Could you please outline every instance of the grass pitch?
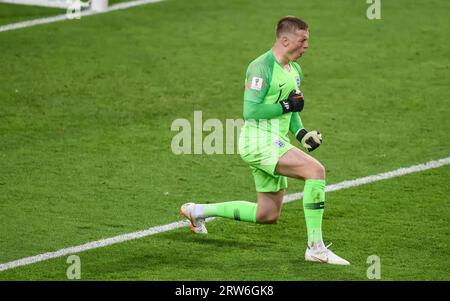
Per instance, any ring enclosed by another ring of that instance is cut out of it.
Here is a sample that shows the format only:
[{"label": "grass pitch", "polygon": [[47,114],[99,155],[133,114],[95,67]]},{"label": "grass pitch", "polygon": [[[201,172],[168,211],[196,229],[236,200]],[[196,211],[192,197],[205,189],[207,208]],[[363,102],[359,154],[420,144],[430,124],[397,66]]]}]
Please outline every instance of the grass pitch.
[{"label": "grass pitch", "polygon": [[[311,24],[310,48],[300,61],[305,77],[302,85],[307,104],[301,116],[306,128],[321,130],[325,143],[312,154],[327,167],[327,183],[333,183],[374,174],[449,156],[450,75],[448,2],[442,1],[387,1],[382,3],[382,20],[367,20],[365,1],[284,1],[281,5],[276,1],[179,1],[173,0],[85,18],[0,33],[0,213],[0,262],[5,262],[103,238],[169,223],[179,219],[179,206],[187,200],[213,202],[236,200],[255,200],[254,184],[249,169],[238,155],[174,155],[171,150],[171,123],[178,118],[193,119],[193,111],[202,110],[204,119],[241,119],[244,72],[248,62],[272,46],[276,20],[285,15],[297,15]],[[352,262],[351,267],[336,267],[303,262],[306,234],[300,201],[285,205],[279,225],[255,225],[219,219],[208,224],[210,234],[205,237],[191,235],[188,229],[181,229],[80,254],[83,280],[365,280],[368,255],[380,255],[382,266],[382,280],[449,280],[449,193],[450,167],[437,169],[327,194],[324,227],[325,240],[334,242],[333,251]],[[0,272],[0,279],[66,280],[66,257]],[[17,20],[17,7],[0,3],[1,25]],[[288,193],[302,191],[303,182],[290,180]],[[50,10],[40,9],[32,18],[54,14]]]}]

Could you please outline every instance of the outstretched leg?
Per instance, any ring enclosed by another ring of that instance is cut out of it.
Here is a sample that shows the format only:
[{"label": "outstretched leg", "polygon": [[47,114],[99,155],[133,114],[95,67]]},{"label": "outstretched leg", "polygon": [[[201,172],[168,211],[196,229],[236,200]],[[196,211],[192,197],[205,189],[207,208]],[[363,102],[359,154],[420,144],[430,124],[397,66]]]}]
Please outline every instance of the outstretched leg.
[{"label": "outstretched leg", "polygon": [[181,213],[183,217],[189,219],[191,223],[191,230],[195,233],[202,234],[206,234],[207,232],[205,225],[205,219],[209,217],[220,217],[242,221],[257,223],[257,204],[252,202],[242,201],[232,201],[228,202],[208,204],[185,203],[181,208]]},{"label": "outstretched leg", "polygon": [[191,224],[190,226],[192,231],[199,234],[206,234],[207,230],[205,226],[205,219],[208,217],[220,217],[242,221],[265,224],[277,223],[280,214],[284,193],[284,189],[277,192],[258,192],[258,203],[243,201],[234,201],[211,204],[202,204],[186,203],[181,208],[182,217],[190,220]]}]

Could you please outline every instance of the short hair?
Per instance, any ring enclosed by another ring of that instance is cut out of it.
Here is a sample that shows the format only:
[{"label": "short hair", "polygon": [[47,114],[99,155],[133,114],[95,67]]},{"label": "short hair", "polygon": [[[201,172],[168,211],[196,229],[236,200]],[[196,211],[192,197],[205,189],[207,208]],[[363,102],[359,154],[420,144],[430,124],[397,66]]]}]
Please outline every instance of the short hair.
[{"label": "short hair", "polygon": [[278,21],[276,29],[276,37],[279,38],[283,33],[296,31],[297,30],[307,30],[309,27],[307,23],[298,18],[294,16],[286,16],[284,17]]}]

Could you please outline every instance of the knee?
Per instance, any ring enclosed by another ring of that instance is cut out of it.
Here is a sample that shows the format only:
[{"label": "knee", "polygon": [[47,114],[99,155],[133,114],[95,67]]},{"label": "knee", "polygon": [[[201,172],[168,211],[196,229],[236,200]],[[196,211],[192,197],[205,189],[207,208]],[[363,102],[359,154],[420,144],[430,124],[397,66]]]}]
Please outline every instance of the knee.
[{"label": "knee", "polygon": [[307,179],[325,179],[326,175],[325,167],[320,163],[318,162],[316,162],[310,166],[306,177],[304,178]]},{"label": "knee", "polygon": [[320,179],[325,179],[326,174],[325,167],[320,163],[319,162],[315,168],[315,172],[319,180]]},{"label": "knee", "polygon": [[271,213],[266,213],[258,214],[257,217],[257,223],[264,224],[277,224],[277,223],[279,219],[279,213],[275,213],[269,212]]}]

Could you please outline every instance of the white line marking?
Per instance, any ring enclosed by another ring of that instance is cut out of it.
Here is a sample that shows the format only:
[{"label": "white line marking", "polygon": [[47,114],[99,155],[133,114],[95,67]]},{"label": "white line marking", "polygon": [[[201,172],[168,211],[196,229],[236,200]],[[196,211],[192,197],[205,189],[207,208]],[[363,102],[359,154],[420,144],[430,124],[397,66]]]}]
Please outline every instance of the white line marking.
[{"label": "white line marking", "polygon": [[[173,230],[187,226],[189,222],[182,221],[154,227],[145,230],[124,234],[113,237],[91,242],[82,245],[61,249],[54,252],[50,252],[20,259],[0,264],[0,271],[4,271],[10,269],[43,261],[63,256],[82,252],[111,245],[152,235]],[[366,184],[386,179],[388,179],[426,170],[437,168],[450,164],[450,156],[436,161],[430,161],[424,164],[415,165],[410,167],[397,169],[393,171],[342,182],[327,186],[326,191],[330,192]],[[299,199],[303,196],[303,193],[293,193],[285,196],[283,202],[286,203]],[[208,218],[207,221],[208,222],[215,218]]]},{"label": "white line marking", "polygon": [[[352,180],[344,181],[339,183],[326,186],[325,192],[330,192],[353,187],[362,185],[386,179],[388,179],[405,175],[430,169],[438,168],[450,164],[450,157],[445,158],[434,161],[430,161],[426,163],[412,166],[405,168],[400,168],[393,171],[387,172],[365,177],[360,178]],[[286,203],[302,198],[303,193],[293,193],[295,194],[286,195],[284,198],[283,203]]]},{"label": "white line marking", "polygon": [[[49,252],[5,263],[0,265],[0,271],[6,270],[20,266],[27,265],[46,260],[64,256],[69,254],[73,254],[89,250],[103,247],[152,235],[184,227],[185,227],[190,223],[187,221],[181,221],[159,226],[157,226],[144,230],[120,235],[87,243],[77,246],[65,248],[54,252]],[[209,218],[206,221],[208,222],[216,218]]]},{"label": "white line marking", "polygon": [[66,8],[70,5],[69,1],[61,0],[51,0],[53,1],[45,0],[0,0],[0,3],[13,4],[19,5],[40,6],[58,8]]},{"label": "white line marking", "polygon": [[[0,32],[8,31],[23,28],[44,24],[52,23],[60,21],[69,20],[66,13],[62,15],[60,15],[26,21],[11,24],[0,26]],[[80,12],[80,17],[106,13],[113,11],[126,9],[137,6],[145,5],[147,4],[160,2],[163,0],[136,0],[138,1],[133,1],[115,4],[110,6],[104,11],[95,11],[89,10]],[[78,20],[70,20],[75,22]]]}]

